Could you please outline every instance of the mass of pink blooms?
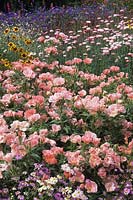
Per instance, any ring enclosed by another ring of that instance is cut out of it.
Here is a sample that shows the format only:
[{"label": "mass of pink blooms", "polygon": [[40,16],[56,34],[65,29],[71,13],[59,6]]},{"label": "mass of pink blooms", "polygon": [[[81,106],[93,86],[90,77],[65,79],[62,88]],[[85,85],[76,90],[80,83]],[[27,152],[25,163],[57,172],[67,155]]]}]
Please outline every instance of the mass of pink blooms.
[{"label": "mass of pink blooms", "polygon": [[[18,161],[29,155],[32,149],[42,146],[41,158],[50,168],[53,166],[56,172],[60,167],[59,174],[71,183],[77,185],[79,189],[83,191],[86,196],[84,199],[89,199],[89,194],[99,193],[101,184],[105,189],[106,193],[114,192],[121,189],[120,182],[129,179],[133,168],[132,152],[133,148],[133,141],[132,137],[133,129],[133,122],[129,119],[132,111],[129,106],[133,103],[133,88],[128,82],[128,74],[121,72],[118,66],[112,66],[108,69],[104,70],[99,76],[78,69],[77,66],[80,62],[89,65],[93,60],[87,57],[83,60],[78,58],[72,60],[66,61],[66,64],[62,65],[57,61],[49,64],[36,59],[31,63],[24,63],[20,61],[12,63],[13,67],[10,70],[0,71],[0,84],[1,88],[0,101],[1,112],[0,113],[0,182],[4,178],[3,173],[11,169],[14,159]],[[57,49],[55,47],[44,49],[48,53],[57,54]],[[38,39],[41,43],[45,39],[41,37]],[[130,175],[126,177],[126,169]],[[59,37],[65,37],[65,35],[59,35]],[[119,173],[114,172],[119,169]],[[45,175],[45,180],[49,178]]]}]

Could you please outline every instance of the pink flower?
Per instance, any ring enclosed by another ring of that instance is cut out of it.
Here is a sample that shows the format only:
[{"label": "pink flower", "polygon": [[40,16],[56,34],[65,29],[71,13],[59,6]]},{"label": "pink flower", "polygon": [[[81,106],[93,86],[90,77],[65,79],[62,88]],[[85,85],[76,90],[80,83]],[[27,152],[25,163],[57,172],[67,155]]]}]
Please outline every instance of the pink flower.
[{"label": "pink flower", "polygon": [[56,47],[50,46],[52,47],[47,47],[45,48],[45,52],[48,54],[58,54],[58,51]]},{"label": "pink flower", "polygon": [[64,84],[65,83],[65,79],[61,77],[57,77],[59,78],[55,78],[53,81],[54,86],[60,86]]},{"label": "pink flower", "polygon": [[107,173],[106,172],[106,171],[104,167],[102,167],[98,169],[98,174],[101,178],[105,178]]},{"label": "pink flower", "polygon": [[86,179],[85,184],[85,189],[86,189],[88,193],[96,193],[98,191],[98,187],[96,183],[95,182],[88,179]]},{"label": "pink flower", "polygon": [[91,64],[93,59],[87,58],[86,57],[83,61],[84,64]]},{"label": "pink flower", "polygon": [[45,39],[44,36],[40,36],[37,40],[38,41],[41,43],[43,43]]},{"label": "pink flower", "polygon": [[32,69],[28,68],[25,68],[23,71],[24,76],[27,78],[31,79],[35,78],[36,74],[35,73]]},{"label": "pink flower", "polygon": [[38,145],[39,141],[39,134],[38,136],[35,132],[34,134],[31,134],[25,141],[26,146],[30,146],[28,147],[32,148]]},{"label": "pink flower", "polygon": [[43,150],[42,152],[43,156],[43,160],[44,159],[46,163],[51,164],[57,164],[57,160],[54,154],[51,150]]},{"label": "pink flower", "polygon": [[80,90],[78,93],[80,96],[81,97],[85,96],[86,95],[86,91],[84,90]]},{"label": "pink flower", "polygon": [[72,64],[80,64],[82,61],[83,60],[79,58],[75,58],[72,60]]},{"label": "pink flower", "polygon": [[116,181],[111,179],[110,177],[110,181],[109,181],[105,183],[105,187],[107,192],[112,192],[116,190],[118,186]]},{"label": "pink flower", "polygon": [[32,115],[36,113],[36,109],[29,109],[25,111],[24,115],[25,119],[27,119],[32,116]]},{"label": "pink flower", "polygon": [[125,113],[126,111],[125,107],[123,105],[119,104],[113,104],[111,105],[105,110],[106,114],[110,116],[110,117],[114,117],[121,113]]},{"label": "pink flower", "polygon": [[51,150],[54,154],[55,155],[62,154],[63,152],[63,148],[55,146],[54,145],[51,149]]},{"label": "pink flower", "polygon": [[70,141],[73,143],[81,143],[81,136],[79,135],[72,134],[70,137]]},{"label": "pink flower", "polygon": [[37,121],[41,118],[40,114],[37,113],[32,115],[28,118],[28,121],[31,123],[33,123]]},{"label": "pink flower", "polygon": [[65,135],[62,135],[61,138],[61,142],[65,143],[69,140],[69,136]]},{"label": "pink flower", "polygon": [[120,67],[116,66],[111,66],[110,69],[110,71],[115,72],[116,72],[120,71]]},{"label": "pink flower", "polygon": [[87,144],[88,144],[92,142],[94,138],[97,138],[97,135],[94,133],[90,131],[86,131],[84,135],[82,137],[82,141]]},{"label": "pink flower", "polygon": [[52,124],[52,132],[56,133],[60,131],[61,130],[61,126],[60,125]]},{"label": "pink flower", "polygon": [[80,156],[80,151],[70,152],[72,151],[67,151],[65,155],[67,157],[68,163],[72,165],[79,166],[79,165],[83,160],[84,162],[84,158],[81,154]]}]

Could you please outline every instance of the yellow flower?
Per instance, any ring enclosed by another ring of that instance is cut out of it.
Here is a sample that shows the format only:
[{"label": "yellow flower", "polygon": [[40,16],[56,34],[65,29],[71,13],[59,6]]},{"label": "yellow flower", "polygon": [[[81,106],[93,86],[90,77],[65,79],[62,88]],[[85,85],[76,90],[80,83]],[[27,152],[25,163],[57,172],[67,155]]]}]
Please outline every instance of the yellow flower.
[{"label": "yellow flower", "polygon": [[133,29],[133,21],[129,20],[127,21],[127,25],[129,29]]},{"label": "yellow flower", "polygon": [[11,66],[10,65],[10,64],[7,60],[5,63],[4,61],[4,66],[7,67]]},{"label": "yellow flower", "polygon": [[9,42],[8,45],[10,47],[12,47],[16,45],[12,42]]},{"label": "yellow flower", "polygon": [[13,46],[12,49],[12,51],[17,52],[18,50],[17,46]]},{"label": "yellow flower", "polygon": [[24,51],[24,50],[21,46],[21,49],[20,47],[18,51],[21,53],[25,52]]},{"label": "yellow flower", "polygon": [[25,41],[24,41],[26,45],[28,45],[32,43],[33,42],[29,39],[25,39]]},{"label": "yellow flower", "polygon": [[4,34],[8,34],[10,31],[10,29],[8,28],[4,30]]},{"label": "yellow flower", "polygon": [[2,64],[6,67],[9,67],[10,66],[10,62],[6,59],[1,59]]},{"label": "yellow flower", "polygon": [[31,60],[33,60],[35,58],[31,55],[30,55],[27,57]]},{"label": "yellow flower", "polygon": [[17,37],[16,35],[12,35],[11,37],[14,41],[15,39],[16,41]]},{"label": "yellow flower", "polygon": [[18,32],[19,30],[19,28],[18,27],[14,27],[11,29],[15,32]]},{"label": "yellow flower", "polygon": [[28,54],[26,53],[28,52],[23,52],[20,54],[21,58],[22,58],[26,59]]}]

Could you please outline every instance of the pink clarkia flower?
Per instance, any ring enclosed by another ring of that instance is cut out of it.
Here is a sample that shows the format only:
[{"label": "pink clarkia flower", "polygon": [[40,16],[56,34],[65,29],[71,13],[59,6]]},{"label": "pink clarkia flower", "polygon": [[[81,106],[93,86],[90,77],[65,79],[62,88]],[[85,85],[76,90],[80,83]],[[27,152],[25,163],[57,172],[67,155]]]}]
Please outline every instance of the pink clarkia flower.
[{"label": "pink clarkia flower", "polygon": [[75,58],[72,60],[72,64],[80,64],[82,61],[83,60],[79,58]]},{"label": "pink clarkia flower", "polygon": [[43,43],[45,39],[44,36],[40,36],[37,40],[38,41],[41,43]]},{"label": "pink clarkia flower", "polygon": [[73,143],[79,143],[80,145],[81,141],[81,136],[79,135],[72,134],[70,137],[70,141]]},{"label": "pink clarkia flower", "polygon": [[106,110],[105,108],[105,112],[108,116],[113,117],[114,117],[121,113],[125,113],[126,111],[125,107],[123,105],[119,104],[114,104],[110,105]]},{"label": "pink clarkia flower", "polygon": [[101,178],[105,178],[107,174],[105,169],[106,168],[102,167],[98,169],[98,174]]},{"label": "pink clarkia flower", "polygon": [[27,119],[32,116],[32,115],[36,113],[36,109],[32,108],[34,109],[29,109],[24,112],[24,116],[26,120]]},{"label": "pink clarkia flower", "polygon": [[69,139],[70,137],[66,135],[62,135],[61,138],[61,142],[66,143]]},{"label": "pink clarkia flower", "polygon": [[57,160],[54,154],[51,150],[43,150],[42,152],[43,156],[43,160],[44,159],[46,163],[51,164],[57,164]]},{"label": "pink clarkia flower", "polygon": [[88,179],[86,179],[85,184],[85,189],[86,189],[88,193],[96,193],[98,191],[98,187],[96,183],[95,182]]},{"label": "pink clarkia flower", "polygon": [[70,152],[72,151],[67,151],[65,154],[66,158],[67,156],[68,163],[72,165],[79,166],[80,163],[84,161],[84,158],[81,154],[80,156],[80,151]]},{"label": "pink clarkia flower", "polygon": [[111,180],[111,179],[110,177],[110,181],[109,181],[104,184],[107,192],[112,192],[116,190],[118,186],[117,182],[115,180]]},{"label": "pink clarkia flower", "polygon": [[84,64],[91,64],[93,59],[89,58],[85,58],[83,61]]},{"label": "pink clarkia flower", "polygon": [[54,86],[59,86],[64,85],[65,81],[65,79],[61,77],[56,77],[58,78],[54,78],[53,83]]},{"label": "pink clarkia flower", "polygon": [[58,54],[58,51],[56,47],[50,46],[52,47],[47,47],[43,50],[48,54]]},{"label": "pink clarkia flower", "polygon": [[60,131],[61,130],[61,126],[60,125],[52,124],[52,132],[56,133]]},{"label": "pink clarkia flower", "polygon": [[23,71],[24,76],[29,79],[31,79],[35,78],[36,74],[33,70],[29,68],[25,68]]},{"label": "pink clarkia flower", "polygon": [[110,71],[115,72],[119,72],[120,71],[120,67],[116,66],[111,66],[110,69]]}]

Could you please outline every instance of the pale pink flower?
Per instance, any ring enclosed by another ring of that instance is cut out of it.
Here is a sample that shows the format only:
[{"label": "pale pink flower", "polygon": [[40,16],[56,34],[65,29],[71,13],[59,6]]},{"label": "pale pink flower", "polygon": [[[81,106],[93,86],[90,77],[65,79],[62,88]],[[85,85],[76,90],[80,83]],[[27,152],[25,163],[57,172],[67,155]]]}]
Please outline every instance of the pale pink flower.
[{"label": "pale pink flower", "polygon": [[125,107],[123,105],[119,104],[111,104],[106,110],[105,108],[105,113],[111,117],[114,117],[121,113],[125,113],[126,111]]},{"label": "pale pink flower", "polygon": [[14,117],[15,115],[15,111],[9,110],[7,111],[6,111],[2,114],[6,117]]},{"label": "pale pink flower", "polygon": [[64,85],[65,81],[65,79],[61,77],[57,77],[59,78],[54,78],[53,83],[54,86],[59,86]]},{"label": "pale pink flower", "polygon": [[72,151],[67,151],[65,154],[66,158],[67,156],[68,163],[72,165],[79,166],[79,165],[83,160],[84,162],[84,158],[81,154],[80,156],[80,151],[70,152]]},{"label": "pale pink flower", "polygon": [[41,117],[39,113],[37,113],[32,115],[28,118],[28,121],[31,123],[33,123],[39,120]]},{"label": "pale pink flower", "polygon": [[98,154],[92,154],[94,153],[90,154],[89,163],[91,168],[94,168],[98,166],[102,163],[102,159],[100,158]]},{"label": "pale pink flower", "polygon": [[69,139],[70,137],[66,135],[62,135],[61,138],[61,142],[66,143]]},{"label": "pale pink flower", "polygon": [[4,95],[3,95],[1,100],[0,101],[2,103],[6,105],[7,105],[11,103],[12,97],[14,95],[10,94],[6,94]]},{"label": "pale pink flower", "polygon": [[29,122],[25,121],[19,122],[21,121],[16,120],[12,122],[14,123],[11,124],[11,131],[15,131],[20,130],[25,132],[29,127],[30,126]]},{"label": "pale pink flower", "polygon": [[13,157],[14,157],[13,153],[8,153],[4,156],[3,160],[9,163],[12,162]]},{"label": "pale pink flower", "polygon": [[86,179],[85,184],[85,189],[86,189],[88,193],[96,193],[98,191],[98,187],[96,183],[95,182],[90,180],[91,179]]},{"label": "pale pink flower", "polygon": [[79,135],[72,134],[70,137],[70,141],[73,143],[79,143],[80,145],[81,141],[81,136]]},{"label": "pale pink flower", "polygon": [[40,129],[39,132],[40,135],[46,136],[48,133],[48,129]]},{"label": "pale pink flower", "polygon": [[127,95],[130,100],[133,100],[133,92],[132,92],[128,94]]},{"label": "pale pink flower", "polygon": [[94,133],[90,131],[86,131],[84,135],[82,137],[82,141],[87,144],[91,143],[91,141],[92,143],[94,139],[97,138],[97,135]]},{"label": "pale pink flower", "polygon": [[101,178],[105,178],[107,174],[105,169],[106,168],[102,167],[98,169],[98,174]]},{"label": "pale pink flower", "polygon": [[107,192],[112,192],[116,190],[118,186],[116,181],[111,179],[110,177],[110,181],[106,182],[104,185],[106,189]]},{"label": "pale pink flower", "polygon": [[116,66],[111,66],[110,69],[111,72],[119,72],[120,71],[120,67]]},{"label": "pale pink flower", "polygon": [[89,93],[89,94],[93,95],[97,94],[101,94],[102,92],[102,88],[99,86],[98,86],[94,88],[90,88]]},{"label": "pale pink flower", "polygon": [[36,109],[32,108],[34,109],[29,109],[24,112],[24,116],[26,120],[27,119],[32,116],[32,115],[36,113]]},{"label": "pale pink flower", "polygon": [[26,139],[24,143],[25,143],[25,145],[30,147],[31,148],[32,148],[38,145],[39,141],[39,137],[40,139],[39,135],[38,135],[35,133],[32,134]]},{"label": "pale pink flower", "polygon": [[41,43],[43,43],[45,39],[44,36],[40,36],[37,40],[38,41]]},{"label": "pale pink flower", "polygon": [[72,60],[72,64],[80,64],[82,61],[83,60],[79,58],[75,58]]},{"label": "pale pink flower", "polygon": [[32,100],[31,98],[26,104],[26,106],[30,106],[28,107],[33,106],[37,106],[42,107],[44,104],[44,97],[40,95],[36,95],[38,96],[32,96]]},{"label": "pale pink flower", "polygon": [[47,47],[44,49],[47,54],[58,54],[58,51],[56,47],[52,46],[51,47]]},{"label": "pale pink flower", "polygon": [[84,64],[91,64],[93,59],[89,58],[85,58],[83,61]]},{"label": "pale pink flower", "polygon": [[80,97],[86,96],[86,91],[84,90],[80,90],[78,93]]},{"label": "pale pink flower", "polygon": [[29,79],[31,79],[35,78],[36,74],[33,70],[29,68],[25,68],[23,71],[24,76]]},{"label": "pale pink flower", "polygon": [[61,126],[60,125],[52,124],[52,132],[56,133],[60,131],[61,130]]},{"label": "pale pink flower", "polygon": [[55,146],[54,145],[51,149],[51,151],[55,154],[53,155],[63,154],[63,148]]}]

